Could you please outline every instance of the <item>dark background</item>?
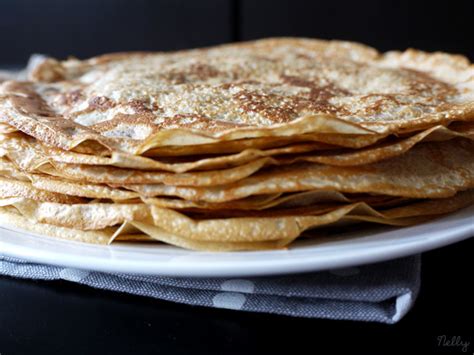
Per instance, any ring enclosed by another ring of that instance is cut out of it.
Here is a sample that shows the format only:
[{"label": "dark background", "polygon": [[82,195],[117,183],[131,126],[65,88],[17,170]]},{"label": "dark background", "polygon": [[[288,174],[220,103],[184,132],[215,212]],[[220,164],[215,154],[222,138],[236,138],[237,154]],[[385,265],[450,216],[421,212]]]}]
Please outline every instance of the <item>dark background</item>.
[{"label": "dark background", "polygon": [[[437,347],[437,336],[460,336],[471,343],[468,354],[474,351],[474,308],[472,304],[472,254],[474,243],[472,239],[452,246],[424,254],[423,260],[421,293],[414,308],[402,321],[395,325],[303,319],[192,307],[138,297],[90,289],[65,282],[37,282],[0,277],[0,354],[68,354],[245,353],[339,353],[346,354],[429,353],[463,354],[458,347]],[[415,48],[461,53],[474,60],[474,1],[387,1],[219,0],[212,1],[194,0],[82,0],[0,0],[0,66],[16,66],[25,64],[31,53],[43,53],[62,58],[72,55],[82,58],[112,51],[139,50],[171,50],[272,36],[300,36],[361,41],[381,50]]]},{"label": "dark background", "polygon": [[402,49],[413,47],[430,51],[439,50],[467,55],[474,61],[474,0],[430,1],[374,1],[353,1],[331,0],[322,1],[300,0],[116,0],[1,0],[0,5],[0,65],[17,65],[25,63],[31,53],[42,53],[62,58],[72,55],[82,58],[112,51],[141,50],[169,50],[212,45],[232,41],[238,41],[271,36],[302,36],[328,39],[332,38],[364,42],[381,50]]},{"label": "dark background", "polygon": [[[474,247],[474,238],[459,243],[422,254],[422,283],[420,293],[414,307],[399,323],[392,325],[369,323],[298,318],[187,306],[148,298],[98,290],[62,281],[53,282],[22,280],[0,276],[0,351],[1,355],[46,354],[71,355],[108,354],[112,355],[125,354],[137,355],[146,354],[271,354],[298,354],[323,355],[330,354],[421,355],[425,354],[470,355],[474,352],[472,273],[472,251]],[[467,352],[463,353],[459,347],[438,346],[438,337],[444,335],[448,337],[457,336],[471,343]]]}]

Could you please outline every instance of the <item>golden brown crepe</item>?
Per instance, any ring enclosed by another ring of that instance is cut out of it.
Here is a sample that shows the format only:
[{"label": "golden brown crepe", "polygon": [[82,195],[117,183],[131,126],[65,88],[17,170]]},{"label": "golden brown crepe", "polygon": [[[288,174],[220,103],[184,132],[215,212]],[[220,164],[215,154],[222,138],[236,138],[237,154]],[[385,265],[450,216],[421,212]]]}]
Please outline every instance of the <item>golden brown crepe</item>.
[{"label": "golden brown crepe", "polygon": [[308,133],[350,135],[376,135],[416,130],[450,122],[473,120],[474,69],[464,57],[439,53],[432,54],[414,50],[381,54],[369,47],[347,42],[284,38],[264,40],[174,53],[144,53],[101,56],[84,61],[70,60],[61,62],[53,59],[46,60],[32,70],[31,82],[9,81],[1,86],[1,120],[40,140],[64,149],[70,149],[80,144],[98,143],[109,148],[139,154],[155,147],[174,145],[196,145],[236,139],[298,135]]},{"label": "golden brown crepe", "polygon": [[93,243],[158,241],[196,250],[253,250],[283,248],[302,236],[318,237],[318,227],[338,228],[341,224],[366,222],[402,226],[421,223],[474,203],[474,66],[462,56],[413,50],[383,53],[357,43],[290,38],[278,38],[168,53],[131,53],[111,54],[84,60],[43,58],[30,68],[29,80],[8,80],[0,84],[0,225],[26,229],[34,233]]}]

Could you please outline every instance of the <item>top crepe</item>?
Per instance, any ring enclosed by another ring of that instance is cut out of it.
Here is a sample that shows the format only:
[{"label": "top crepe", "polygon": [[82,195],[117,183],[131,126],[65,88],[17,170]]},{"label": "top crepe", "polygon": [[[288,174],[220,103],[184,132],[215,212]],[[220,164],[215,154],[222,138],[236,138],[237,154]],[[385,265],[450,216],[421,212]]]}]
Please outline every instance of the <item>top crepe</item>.
[{"label": "top crepe", "polygon": [[474,68],[465,57],[440,53],[430,54],[415,50],[381,54],[367,46],[347,42],[284,38],[264,40],[170,53],[130,53],[106,55],[83,61],[72,59],[62,62],[48,58],[31,70],[30,81],[7,81],[0,87],[0,120],[48,144],[64,149],[82,148],[92,152],[99,147],[136,154],[141,154],[156,147],[207,144],[236,139],[299,135],[309,133],[329,133],[348,137],[385,136],[392,133],[411,132],[454,121],[474,121]]}]

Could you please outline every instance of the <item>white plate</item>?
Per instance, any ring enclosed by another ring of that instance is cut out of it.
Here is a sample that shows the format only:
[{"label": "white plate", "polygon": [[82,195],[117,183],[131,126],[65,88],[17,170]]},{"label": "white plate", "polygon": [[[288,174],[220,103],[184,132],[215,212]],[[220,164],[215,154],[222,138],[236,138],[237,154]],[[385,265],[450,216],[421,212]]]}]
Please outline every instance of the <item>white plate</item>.
[{"label": "white plate", "polygon": [[397,258],[436,248],[474,236],[474,205],[454,214],[427,223],[405,228],[381,227],[371,227],[343,233],[336,238],[328,238],[323,242],[315,240],[307,240],[294,243],[288,250],[245,252],[217,253],[188,251],[165,245],[141,245],[128,244],[105,246],[92,245],[46,237],[39,238],[31,234],[0,228],[0,253],[37,262],[76,268],[112,272],[170,276],[234,277],[305,272],[352,266]]}]

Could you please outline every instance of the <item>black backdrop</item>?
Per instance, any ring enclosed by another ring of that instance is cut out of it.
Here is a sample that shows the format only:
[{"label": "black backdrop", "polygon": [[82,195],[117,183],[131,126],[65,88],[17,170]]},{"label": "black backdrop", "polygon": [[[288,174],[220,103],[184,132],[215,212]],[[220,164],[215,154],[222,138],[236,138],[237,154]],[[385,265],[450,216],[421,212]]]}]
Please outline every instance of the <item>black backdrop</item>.
[{"label": "black backdrop", "polygon": [[1,0],[0,5],[0,66],[19,65],[25,63],[30,53],[43,53],[58,57],[73,55],[81,58],[113,51],[136,50],[168,50],[204,46],[226,42],[282,35],[341,39],[365,42],[381,50],[398,49],[413,47],[431,51],[438,50],[464,54],[474,60],[474,0],[433,1],[353,1],[331,0],[322,1],[296,0],[86,0]]}]

